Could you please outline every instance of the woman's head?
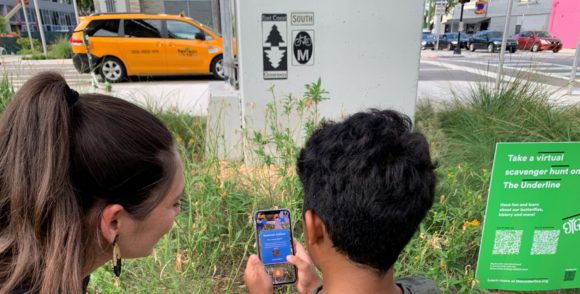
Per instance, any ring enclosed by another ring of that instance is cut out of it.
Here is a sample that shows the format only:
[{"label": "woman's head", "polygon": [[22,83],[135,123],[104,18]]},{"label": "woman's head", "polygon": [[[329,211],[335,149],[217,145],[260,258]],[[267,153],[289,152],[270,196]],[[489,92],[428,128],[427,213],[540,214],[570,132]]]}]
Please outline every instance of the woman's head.
[{"label": "woman's head", "polygon": [[[68,87],[63,77],[55,73],[44,73],[34,77],[22,86],[0,120],[0,260],[0,293],[27,280],[31,287],[50,293],[70,292],[80,287],[83,270],[101,253],[110,251],[110,244],[118,234],[121,250],[128,251],[127,257],[139,257],[147,254],[162,235],[168,231],[180,207],[175,204],[183,188],[183,178],[180,161],[170,132],[155,116],[128,102],[109,96],[93,94],[76,96]],[[130,244],[133,238],[140,238],[141,244]],[[163,219],[155,222],[154,217]]]}]

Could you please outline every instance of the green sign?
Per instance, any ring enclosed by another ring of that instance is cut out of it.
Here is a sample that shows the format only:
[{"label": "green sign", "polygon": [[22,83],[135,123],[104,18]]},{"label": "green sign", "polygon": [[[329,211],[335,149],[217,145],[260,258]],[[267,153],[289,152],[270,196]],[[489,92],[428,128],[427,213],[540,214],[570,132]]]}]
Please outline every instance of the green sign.
[{"label": "green sign", "polygon": [[497,143],[477,269],[477,278],[482,289],[515,290],[529,291],[580,288],[580,202],[580,142],[569,142],[565,143]]}]

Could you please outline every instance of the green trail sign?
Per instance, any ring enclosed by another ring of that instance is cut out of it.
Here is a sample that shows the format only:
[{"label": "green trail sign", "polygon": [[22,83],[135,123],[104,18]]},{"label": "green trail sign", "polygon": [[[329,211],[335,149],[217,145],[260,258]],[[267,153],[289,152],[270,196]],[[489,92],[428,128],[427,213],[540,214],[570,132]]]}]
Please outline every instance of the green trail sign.
[{"label": "green trail sign", "polygon": [[497,143],[477,269],[477,278],[482,289],[515,290],[527,291],[580,288],[580,213],[580,142],[569,142],[565,143]]}]

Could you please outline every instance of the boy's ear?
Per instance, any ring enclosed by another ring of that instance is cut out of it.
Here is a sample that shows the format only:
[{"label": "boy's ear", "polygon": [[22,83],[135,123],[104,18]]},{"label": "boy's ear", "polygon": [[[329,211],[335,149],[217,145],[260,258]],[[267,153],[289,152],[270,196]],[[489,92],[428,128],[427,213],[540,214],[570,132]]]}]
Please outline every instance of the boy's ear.
[{"label": "boy's ear", "polygon": [[311,210],[307,210],[304,215],[304,227],[307,240],[309,247],[314,245],[320,245],[324,241],[326,233],[326,229],[324,224],[321,219],[317,216],[315,212]]}]

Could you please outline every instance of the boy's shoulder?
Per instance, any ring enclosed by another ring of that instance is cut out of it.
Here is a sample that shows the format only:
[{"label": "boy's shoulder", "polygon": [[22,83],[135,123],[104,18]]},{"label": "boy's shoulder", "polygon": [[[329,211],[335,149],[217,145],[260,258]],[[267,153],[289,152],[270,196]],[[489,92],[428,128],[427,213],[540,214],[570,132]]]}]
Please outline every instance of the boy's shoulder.
[{"label": "boy's shoulder", "polygon": [[395,281],[398,286],[403,290],[403,294],[436,294],[441,293],[441,291],[437,284],[432,280],[425,277],[414,276],[412,277],[408,277],[400,278]]}]

